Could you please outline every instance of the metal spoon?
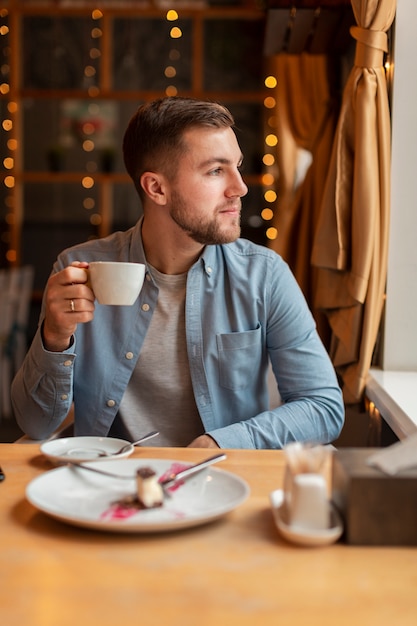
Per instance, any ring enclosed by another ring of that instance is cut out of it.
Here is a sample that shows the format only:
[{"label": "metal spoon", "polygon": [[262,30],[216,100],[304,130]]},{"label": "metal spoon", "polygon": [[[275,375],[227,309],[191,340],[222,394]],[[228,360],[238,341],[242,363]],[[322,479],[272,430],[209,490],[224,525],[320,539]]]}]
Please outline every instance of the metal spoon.
[{"label": "metal spoon", "polygon": [[134,442],[125,444],[117,451],[109,452],[104,451],[98,454],[98,457],[102,457],[113,456],[121,454],[129,450],[131,446],[135,446],[156,436],[159,435],[159,431],[152,431],[138,440]]},{"label": "metal spoon", "polygon": [[[167,489],[172,487],[175,483],[199,472],[211,465],[222,460],[226,459],[226,454],[220,453],[195,464],[177,473],[173,473],[167,477],[160,483],[165,493],[167,493]],[[112,478],[130,480],[135,480],[137,477],[130,475],[122,475],[106,471],[80,463],[68,462],[68,465],[77,469],[79,468],[106,476]]]},{"label": "metal spoon", "polygon": [[176,473],[172,473],[164,478],[160,483],[163,488],[172,487],[178,482],[194,474],[215,463],[226,459],[226,454],[222,453],[219,453],[189,467]]}]

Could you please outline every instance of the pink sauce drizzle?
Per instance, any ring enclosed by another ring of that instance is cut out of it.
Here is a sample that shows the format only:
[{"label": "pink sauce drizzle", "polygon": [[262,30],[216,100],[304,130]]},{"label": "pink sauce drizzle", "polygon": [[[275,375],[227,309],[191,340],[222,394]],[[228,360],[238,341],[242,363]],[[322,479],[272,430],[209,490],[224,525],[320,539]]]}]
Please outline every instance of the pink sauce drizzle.
[{"label": "pink sauce drizzle", "polygon": [[133,516],[141,510],[138,506],[119,503],[120,502],[112,503],[111,506],[100,515],[100,519],[106,521],[124,520],[128,519]]},{"label": "pink sauce drizzle", "polygon": [[[176,474],[190,466],[187,464],[180,463],[175,461],[167,471],[159,477],[158,481],[161,482],[166,479],[170,477],[171,474]],[[177,484],[176,482],[172,487],[168,488],[170,492],[174,492],[184,484],[184,481],[179,480]]]},{"label": "pink sauce drizzle", "polygon": [[[138,503],[133,501],[131,502],[121,500],[110,504],[109,508],[104,511],[100,516],[100,519],[106,521],[122,521],[128,519],[142,511],[150,510],[148,509],[142,509]],[[188,467],[190,465],[174,462],[169,469],[164,472],[158,479],[160,482],[169,477],[173,473],[177,473]],[[174,492],[184,484],[183,480],[179,482],[169,489],[170,491]],[[184,514],[180,512],[174,512],[175,517],[179,518],[183,518]]]}]

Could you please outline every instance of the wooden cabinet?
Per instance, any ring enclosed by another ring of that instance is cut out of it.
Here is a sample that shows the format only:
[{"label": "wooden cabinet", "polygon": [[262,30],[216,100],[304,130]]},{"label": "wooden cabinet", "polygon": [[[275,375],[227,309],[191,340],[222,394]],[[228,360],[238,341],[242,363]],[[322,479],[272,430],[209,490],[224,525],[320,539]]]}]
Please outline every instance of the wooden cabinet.
[{"label": "wooden cabinet", "polygon": [[131,226],[139,217],[142,208],[123,166],[120,141],[128,121],[141,102],[168,94],[216,99],[224,103],[234,112],[246,166],[244,174],[250,190],[244,204],[243,234],[262,242],[265,228],[259,215],[262,209],[263,102],[266,94],[262,54],[265,14],[256,0],[222,2],[112,1],[5,0],[0,9],[1,84],[0,89],[0,112],[3,127],[0,142],[2,158],[0,266],[31,264],[35,266],[35,289],[42,289],[56,255],[64,247]]}]

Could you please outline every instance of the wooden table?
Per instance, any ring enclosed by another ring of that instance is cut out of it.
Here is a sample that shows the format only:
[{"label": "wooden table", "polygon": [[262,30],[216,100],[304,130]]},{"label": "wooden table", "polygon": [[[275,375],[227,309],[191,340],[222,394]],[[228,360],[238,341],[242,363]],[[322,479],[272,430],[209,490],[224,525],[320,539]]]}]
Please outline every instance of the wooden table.
[{"label": "wooden table", "polygon": [[[0,463],[7,477],[0,485],[0,615],[3,626],[112,626],[116,625],[171,626],[239,626],[328,625],[405,626],[417,624],[417,548],[355,547],[338,544],[323,548],[303,548],[288,544],[279,536],[273,523],[268,496],[271,491],[282,486],[285,455],[279,451],[226,451],[229,458],[219,466],[244,478],[252,489],[247,501],[225,517],[205,526],[165,534],[131,535],[104,533],[70,526],[52,519],[32,507],[25,499],[25,489],[31,478],[53,467],[40,453],[37,444],[0,444]],[[143,448],[135,451],[136,457],[180,459],[193,462],[203,458],[208,451],[196,449]]]}]

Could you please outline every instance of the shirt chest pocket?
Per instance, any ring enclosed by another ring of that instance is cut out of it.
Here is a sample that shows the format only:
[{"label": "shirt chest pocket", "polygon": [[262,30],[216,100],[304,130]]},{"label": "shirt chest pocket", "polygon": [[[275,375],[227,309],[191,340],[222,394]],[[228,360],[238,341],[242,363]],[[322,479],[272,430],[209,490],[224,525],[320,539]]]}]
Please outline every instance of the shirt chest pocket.
[{"label": "shirt chest pocket", "polygon": [[219,364],[219,383],[222,387],[234,390],[242,389],[248,386],[249,382],[253,380],[254,374],[260,366],[262,353],[261,338],[261,328],[259,324],[256,329],[248,331],[216,335]]}]

